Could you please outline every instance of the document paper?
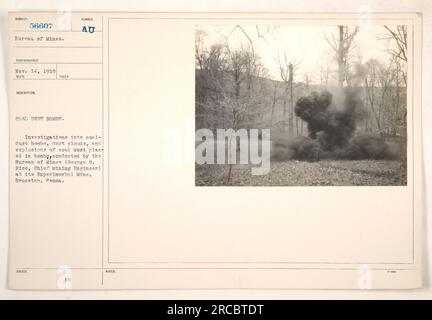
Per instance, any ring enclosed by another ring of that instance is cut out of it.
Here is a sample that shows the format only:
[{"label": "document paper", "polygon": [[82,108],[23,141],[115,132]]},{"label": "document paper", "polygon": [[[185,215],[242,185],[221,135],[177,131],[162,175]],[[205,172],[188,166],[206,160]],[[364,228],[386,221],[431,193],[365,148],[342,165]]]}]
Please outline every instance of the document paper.
[{"label": "document paper", "polygon": [[14,289],[136,289],[235,288],[408,289],[421,287],[422,152],[421,135],[421,15],[414,13],[347,14],[231,13],[10,12],[9,17],[10,200],[9,286]]}]

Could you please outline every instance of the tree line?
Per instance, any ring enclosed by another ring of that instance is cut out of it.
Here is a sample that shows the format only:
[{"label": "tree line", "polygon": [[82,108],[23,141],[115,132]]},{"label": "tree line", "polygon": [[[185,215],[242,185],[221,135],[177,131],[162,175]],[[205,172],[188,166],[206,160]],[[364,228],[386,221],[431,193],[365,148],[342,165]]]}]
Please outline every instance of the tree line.
[{"label": "tree line", "polygon": [[406,138],[407,89],[407,73],[408,47],[406,26],[382,26],[382,35],[379,40],[389,42],[389,48],[386,54],[388,58],[384,62],[373,58],[363,63],[356,61],[353,52],[356,37],[360,31],[358,27],[338,25],[331,34],[324,37],[323,41],[327,43],[331,56],[330,60],[323,59],[319,67],[311,69],[300,79],[298,70],[302,65],[302,59],[292,59],[286,50],[277,53],[278,78],[270,77],[269,72],[255,48],[254,41],[266,41],[266,33],[271,33],[274,27],[256,28],[256,33],[253,38],[241,25],[233,26],[232,32],[239,32],[246,40],[246,45],[236,46],[230,45],[229,34],[221,41],[206,45],[207,34],[201,30],[196,30],[195,52],[196,84],[196,128],[234,128],[271,128],[273,132],[290,136],[305,135],[307,130],[306,125],[294,112],[295,102],[301,97],[307,95],[311,92],[325,90],[334,91],[346,87],[357,88],[364,107],[358,126],[358,130],[379,135],[384,138]]}]

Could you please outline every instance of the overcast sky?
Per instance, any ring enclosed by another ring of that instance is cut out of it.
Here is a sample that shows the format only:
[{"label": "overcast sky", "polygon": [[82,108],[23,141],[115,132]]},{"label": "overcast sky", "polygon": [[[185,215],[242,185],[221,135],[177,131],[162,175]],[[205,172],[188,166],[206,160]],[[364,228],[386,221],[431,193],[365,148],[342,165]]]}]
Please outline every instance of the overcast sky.
[{"label": "overcast sky", "polygon": [[[268,70],[270,78],[279,79],[279,69],[277,61],[278,53],[283,56],[285,50],[289,61],[301,61],[297,72],[296,81],[304,81],[306,74],[312,82],[318,83],[317,69],[327,61],[332,70],[336,68],[336,63],[333,50],[325,39],[333,35],[337,38],[338,31],[337,26],[277,26],[270,27],[264,25],[258,26],[259,34],[256,26],[241,26],[252,42],[254,50],[261,58],[263,63]],[[382,39],[385,34],[385,29],[381,26],[362,26],[354,40],[355,47],[352,51],[352,61],[364,63],[371,58],[375,58],[387,63],[390,57],[387,50],[393,43]],[[206,47],[218,42],[225,43],[225,37],[229,35],[228,40],[230,47],[247,47],[251,43],[240,28],[234,29],[235,26],[201,26],[196,28],[205,32],[204,42]],[[330,79],[332,83],[336,79]]]}]

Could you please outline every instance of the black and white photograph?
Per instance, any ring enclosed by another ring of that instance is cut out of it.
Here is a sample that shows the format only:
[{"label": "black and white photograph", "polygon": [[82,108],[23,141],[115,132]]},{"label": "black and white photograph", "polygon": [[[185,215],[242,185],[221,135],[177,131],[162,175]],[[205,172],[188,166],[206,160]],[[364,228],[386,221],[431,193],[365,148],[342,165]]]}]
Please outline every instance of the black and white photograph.
[{"label": "black and white photograph", "polygon": [[432,249],[430,212],[432,173],[428,165],[432,160],[432,96],[429,89],[432,79],[432,35],[426,32],[432,24],[432,5],[423,0],[377,1],[251,0],[225,1],[193,0],[163,5],[163,0],[130,4],[106,0],[92,7],[85,0],[76,0],[64,7],[21,0],[19,7],[0,2],[0,13],[3,17],[3,76],[0,81],[3,98],[1,163],[0,240],[0,300],[42,299],[159,299],[154,307],[141,308],[148,319],[274,318],[291,310],[270,300],[333,299],[431,299]]},{"label": "black and white photograph", "polygon": [[299,26],[284,25],[197,25],[195,33],[195,186],[407,186],[407,90],[409,58],[409,33],[406,25],[373,25],[365,23],[356,25]]}]

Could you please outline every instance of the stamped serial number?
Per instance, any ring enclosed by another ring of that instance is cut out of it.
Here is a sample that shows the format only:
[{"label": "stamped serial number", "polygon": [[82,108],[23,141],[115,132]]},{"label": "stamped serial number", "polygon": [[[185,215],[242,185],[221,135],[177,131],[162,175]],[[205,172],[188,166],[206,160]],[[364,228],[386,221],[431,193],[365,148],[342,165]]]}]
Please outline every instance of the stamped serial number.
[{"label": "stamped serial number", "polygon": [[52,23],[47,23],[41,22],[43,23],[37,22],[30,22],[29,27],[30,25],[30,29],[51,29],[53,25]]}]

